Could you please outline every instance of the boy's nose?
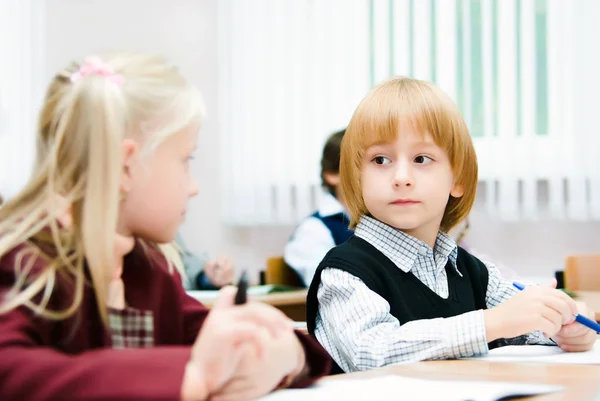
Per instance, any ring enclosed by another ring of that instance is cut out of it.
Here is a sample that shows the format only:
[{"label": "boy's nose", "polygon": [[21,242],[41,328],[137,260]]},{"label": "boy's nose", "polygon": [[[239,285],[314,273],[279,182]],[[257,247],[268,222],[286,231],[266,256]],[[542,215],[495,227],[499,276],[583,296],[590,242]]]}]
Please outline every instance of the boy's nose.
[{"label": "boy's nose", "polygon": [[394,173],[393,182],[394,187],[411,186],[413,185],[413,176],[411,167],[410,163],[404,162],[398,162]]}]

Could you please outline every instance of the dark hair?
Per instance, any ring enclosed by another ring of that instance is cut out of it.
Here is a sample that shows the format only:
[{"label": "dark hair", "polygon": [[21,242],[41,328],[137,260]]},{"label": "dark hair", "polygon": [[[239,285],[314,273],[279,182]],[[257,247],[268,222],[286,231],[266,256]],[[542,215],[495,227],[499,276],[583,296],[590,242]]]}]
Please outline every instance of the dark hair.
[{"label": "dark hair", "polygon": [[341,143],[346,130],[344,129],[330,135],[324,146],[321,161],[321,175],[322,185],[334,196],[336,196],[335,187],[329,184],[325,179],[325,173],[330,173],[339,174],[340,168]]}]

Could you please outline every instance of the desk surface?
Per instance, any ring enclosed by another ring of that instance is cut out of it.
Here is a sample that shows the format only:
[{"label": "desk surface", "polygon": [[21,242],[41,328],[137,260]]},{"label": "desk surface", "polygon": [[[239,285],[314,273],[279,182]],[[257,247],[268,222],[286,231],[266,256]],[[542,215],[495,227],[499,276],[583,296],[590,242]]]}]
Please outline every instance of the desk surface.
[{"label": "desk surface", "polygon": [[[306,316],[305,307],[306,303],[307,289],[303,289],[287,292],[279,292],[263,295],[249,295],[249,298],[256,301],[264,302],[280,309],[287,315],[294,320],[299,321],[306,321]],[[582,301],[589,305],[596,312],[596,320],[600,322],[600,291],[579,291],[577,294],[577,300]],[[189,293],[209,308],[213,305],[216,299],[216,292],[193,291]]]},{"label": "desk surface", "polygon": [[[277,292],[264,295],[248,296],[254,300],[268,303],[272,305],[281,305],[304,304],[306,303],[307,289],[302,289],[298,290],[285,292]],[[577,296],[576,300],[585,302],[587,304],[596,312],[596,319],[600,321],[600,291],[576,291]],[[194,291],[193,296],[208,307],[212,306],[216,299],[212,292],[207,292],[206,298],[202,295],[203,291]]]},{"label": "desk surface", "polygon": [[[256,301],[263,302],[275,306],[300,305],[305,305],[308,290],[305,289],[286,292],[279,292],[263,295],[249,295],[249,299]],[[203,298],[202,296],[202,292],[194,292],[194,297],[210,309],[216,300],[214,296]]]},{"label": "desk surface", "polygon": [[596,316],[596,321],[600,322],[600,291],[575,291],[577,296],[575,299],[582,302],[586,303],[595,312]]},{"label": "desk surface", "polygon": [[598,399],[600,395],[600,365],[580,365],[521,363],[506,363],[469,360],[454,360],[450,361],[437,361],[398,365],[377,369],[371,371],[332,376],[321,380],[349,379],[353,378],[358,379],[366,377],[382,376],[392,374],[424,379],[441,380],[475,380],[520,382],[534,384],[555,384],[565,386],[566,390],[553,394],[535,397],[534,400],[538,401],[576,400],[581,401]]}]

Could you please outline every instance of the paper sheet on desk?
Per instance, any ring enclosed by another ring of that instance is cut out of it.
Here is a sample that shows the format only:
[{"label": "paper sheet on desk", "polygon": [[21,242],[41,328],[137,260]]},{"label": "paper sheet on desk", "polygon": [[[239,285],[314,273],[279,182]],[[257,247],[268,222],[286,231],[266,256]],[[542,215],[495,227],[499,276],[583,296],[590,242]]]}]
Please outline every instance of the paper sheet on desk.
[{"label": "paper sheet on desk", "polygon": [[528,345],[522,346],[509,346],[501,347],[491,350],[486,357],[472,358],[468,358],[493,362],[521,362],[544,363],[573,364],[600,364],[600,340],[597,340],[594,346],[590,351],[584,352],[566,352],[562,350],[557,346]]},{"label": "paper sheet on desk", "polygon": [[304,389],[298,389],[280,390],[260,399],[264,401],[291,401],[300,400],[323,401],[354,399],[365,399],[372,401],[396,399],[410,401],[410,400],[473,401],[492,401],[511,396],[526,396],[550,393],[562,390],[560,386],[482,381],[444,381],[417,379],[393,375],[380,377],[360,379],[341,379],[320,381],[310,388]]},{"label": "paper sheet on desk", "polygon": [[[266,295],[274,293],[279,293],[292,291],[300,289],[294,287],[279,285],[258,285],[256,286],[250,286],[247,291],[248,295],[253,296],[257,296]],[[217,290],[188,290],[187,294],[200,301],[210,301],[218,299],[219,291]]]},{"label": "paper sheet on desk", "polygon": [[185,292],[190,296],[201,302],[204,301],[213,301],[217,299],[219,294],[219,290],[189,290]]}]

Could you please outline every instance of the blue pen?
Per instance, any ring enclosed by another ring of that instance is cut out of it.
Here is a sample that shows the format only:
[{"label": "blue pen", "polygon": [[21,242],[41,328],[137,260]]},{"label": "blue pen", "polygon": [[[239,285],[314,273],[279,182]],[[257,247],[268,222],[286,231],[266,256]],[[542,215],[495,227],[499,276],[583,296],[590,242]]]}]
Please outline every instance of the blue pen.
[{"label": "blue pen", "polygon": [[[575,317],[575,321],[591,329],[598,333],[600,333],[600,324],[586,317],[576,313]],[[513,282],[513,286],[519,290],[524,290],[525,286],[522,284],[517,282]]]}]

